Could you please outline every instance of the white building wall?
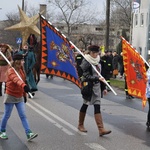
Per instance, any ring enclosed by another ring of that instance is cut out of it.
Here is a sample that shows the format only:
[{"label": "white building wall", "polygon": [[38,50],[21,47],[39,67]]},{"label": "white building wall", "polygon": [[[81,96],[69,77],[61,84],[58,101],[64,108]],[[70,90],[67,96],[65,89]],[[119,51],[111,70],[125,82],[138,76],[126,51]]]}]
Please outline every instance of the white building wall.
[{"label": "white building wall", "polygon": [[[144,0],[144,1],[142,0],[141,3],[139,13],[133,14],[133,20],[132,37],[132,41],[131,43],[133,47],[135,47],[138,52],[146,59],[149,57],[147,57],[148,53],[147,43],[148,39],[148,27],[150,23],[149,20],[149,14],[150,4],[150,0]],[[142,21],[142,15],[143,17],[143,24]],[[136,22],[136,16],[137,18],[137,25]]]}]

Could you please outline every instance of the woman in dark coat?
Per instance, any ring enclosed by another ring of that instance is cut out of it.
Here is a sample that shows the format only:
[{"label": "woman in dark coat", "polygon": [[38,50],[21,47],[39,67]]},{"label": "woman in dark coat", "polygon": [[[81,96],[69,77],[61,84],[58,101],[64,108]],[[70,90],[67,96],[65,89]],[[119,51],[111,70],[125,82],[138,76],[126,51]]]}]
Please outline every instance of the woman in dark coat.
[{"label": "woman in dark coat", "polygon": [[[92,44],[89,48],[88,46],[89,54],[85,54],[85,60],[84,58],[81,64],[81,67],[83,71],[83,76],[82,80],[83,86],[83,90],[86,86],[83,85],[90,85],[89,88],[93,87],[92,88],[92,89],[84,93],[82,93],[83,100],[83,104],[81,107],[79,115],[79,123],[78,127],[79,131],[83,132],[87,132],[87,131],[84,127],[84,121],[88,105],[93,105],[94,107],[94,115],[95,119],[99,132],[99,134],[100,136],[111,133],[111,131],[109,130],[105,130],[103,124],[102,117],[100,109],[101,93],[100,85],[100,81],[103,81],[104,78],[100,78],[99,76],[91,65],[91,64],[95,66],[99,72],[101,67],[99,63],[100,59],[99,54],[99,46],[93,45]],[[104,90],[105,93],[108,91]]]}]

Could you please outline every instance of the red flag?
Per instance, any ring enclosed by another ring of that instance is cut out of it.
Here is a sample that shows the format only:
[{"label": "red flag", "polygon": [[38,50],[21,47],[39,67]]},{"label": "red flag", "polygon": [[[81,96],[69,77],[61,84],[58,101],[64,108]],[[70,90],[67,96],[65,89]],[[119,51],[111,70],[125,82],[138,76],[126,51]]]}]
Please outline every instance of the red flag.
[{"label": "red flag", "polygon": [[123,56],[124,68],[126,79],[128,89],[128,93],[134,96],[142,99],[142,102],[143,108],[146,104],[146,88],[147,78],[145,65],[144,61],[138,52],[123,38],[122,39],[122,48]]}]

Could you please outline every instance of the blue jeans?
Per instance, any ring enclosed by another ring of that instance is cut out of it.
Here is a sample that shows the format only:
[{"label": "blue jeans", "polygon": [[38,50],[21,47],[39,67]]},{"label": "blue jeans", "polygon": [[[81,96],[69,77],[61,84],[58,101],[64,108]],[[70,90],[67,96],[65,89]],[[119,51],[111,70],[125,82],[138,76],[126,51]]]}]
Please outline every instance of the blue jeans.
[{"label": "blue jeans", "polygon": [[1,123],[1,132],[5,132],[6,130],[6,128],[7,122],[10,116],[14,106],[15,105],[16,107],[20,118],[23,126],[25,130],[25,132],[26,134],[31,131],[29,125],[25,112],[25,106],[24,102],[20,102],[18,103],[5,103],[5,110]]}]

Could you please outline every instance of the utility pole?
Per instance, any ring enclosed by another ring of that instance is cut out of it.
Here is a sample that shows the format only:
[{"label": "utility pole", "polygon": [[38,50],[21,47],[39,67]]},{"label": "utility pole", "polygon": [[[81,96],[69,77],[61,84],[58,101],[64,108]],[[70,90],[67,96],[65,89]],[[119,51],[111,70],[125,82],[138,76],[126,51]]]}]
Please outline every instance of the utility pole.
[{"label": "utility pole", "polygon": [[24,12],[24,0],[22,0],[22,9]]},{"label": "utility pole", "polygon": [[110,10],[110,0],[106,0],[106,28],[105,41],[105,50],[109,50],[109,24]]}]

